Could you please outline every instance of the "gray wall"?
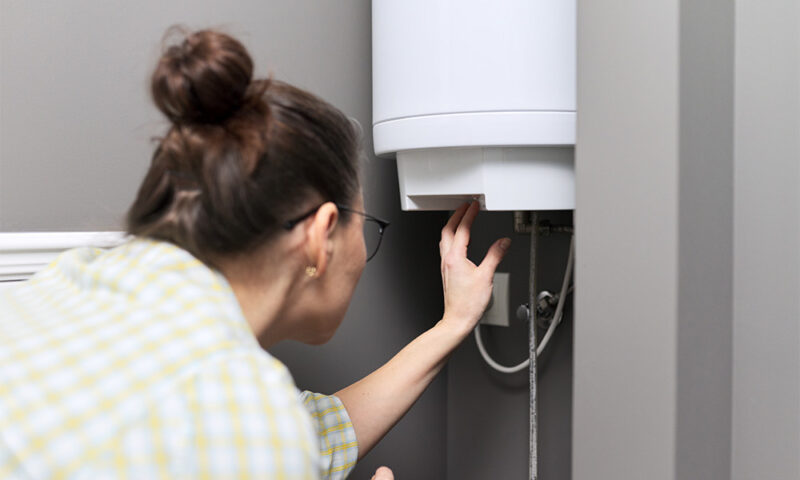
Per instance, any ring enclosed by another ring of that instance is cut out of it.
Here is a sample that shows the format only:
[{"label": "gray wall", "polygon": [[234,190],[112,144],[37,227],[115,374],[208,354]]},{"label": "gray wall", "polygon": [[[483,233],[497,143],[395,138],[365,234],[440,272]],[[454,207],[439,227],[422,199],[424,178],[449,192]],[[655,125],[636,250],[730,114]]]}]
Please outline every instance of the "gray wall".
[{"label": "gray wall", "polygon": [[[102,230],[120,228],[121,220],[146,169],[152,149],[149,139],[163,132],[166,125],[147,97],[147,76],[159,54],[159,41],[167,26],[181,22],[191,27],[220,26],[242,39],[254,57],[258,73],[274,72],[274,76],[315,92],[358,119],[366,128],[367,151],[372,152],[368,134],[371,121],[371,65],[370,4],[368,0],[327,1],[291,0],[218,2],[211,0],[187,2],[151,0],[137,2],[76,0],[31,2],[0,0],[0,231]],[[401,214],[394,161],[371,160],[365,174],[366,209],[392,221],[380,254],[368,265],[342,328],[333,341],[320,349],[287,343],[272,351],[288,364],[300,387],[331,393],[376,368],[413,337],[440,319],[441,311],[437,245],[444,214]],[[392,465],[400,478],[437,479],[445,478],[445,376],[439,377],[406,417],[357,468],[352,478],[368,479],[378,464]]]},{"label": "gray wall", "polygon": [[32,2],[0,0],[0,185],[0,231],[117,229],[153,152],[149,139],[163,133],[166,123],[148,99],[147,79],[160,53],[160,40],[167,27],[178,22],[192,27],[219,26],[241,38],[252,50],[259,75],[274,72],[277,76],[319,94],[368,125],[370,117],[370,4],[365,0],[337,2],[289,1],[150,1],[138,2],[81,0]]},{"label": "gray wall", "polygon": [[737,0],[736,5],[736,56],[735,229],[733,401],[733,479],[738,480],[757,478],[796,479],[800,477],[800,291],[800,6],[796,0]]},{"label": "gray wall", "polygon": [[687,0],[662,0],[651,2],[612,2],[591,0],[579,3],[579,62],[576,226],[578,233],[573,432],[573,472],[575,478],[721,478],[800,478],[800,256],[797,251],[800,238],[800,22],[798,3],[790,0],[694,2]]},{"label": "gray wall", "polygon": [[733,181],[734,157],[733,133],[734,89],[734,4],[728,0],[680,0],[679,86],[678,238],[677,371],[675,453],[675,475],[677,479],[712,478],[729,478],[731,465],[731,429],[733,273]]},{"label": "gray wall", "polygon": [[[472,335],[455,352],[447,366],[447,479],[522,479],[528,476],[528,414],[529,398],[528,369],[511,375],[494,372],[481,358]],[[539,479],[569,479],[571,467],[572,339],[572,310],[570,296],[566,304],[564,319],[539,361],[538,367],[539,457]],[[475,222],[470,245],[470,257],[478,262],[492,242],[502,235],[512,237],[512,246],[498,270],[510,273],[511,290],[510,295],[512,316],[517,305],[528,302],[528,287],[530,236],[513,234],[512,216],[509,212],[482,212]],[[487,349],[495,360],[505,365],[515,365],[528,357],[528,334],[527,325],[512,318],[510,327],[482,326],[482,338]],[[567,235],[556,234],[539,238],[538,287],[555,293],[560,289],[570,241]],[[541,213],[541,218],[556,224],[572,224],[571,212]]]},{"label": "gray wall", "polygon": [[578,0],[578,120],[576,154],[577,199],[575,217],[577,235],[573,415],[573,477],[577,479],[675,479],[675,422],[678,276],[678,193],[679,125],[678,30],[679,6],[676,0],[622,1]]}]

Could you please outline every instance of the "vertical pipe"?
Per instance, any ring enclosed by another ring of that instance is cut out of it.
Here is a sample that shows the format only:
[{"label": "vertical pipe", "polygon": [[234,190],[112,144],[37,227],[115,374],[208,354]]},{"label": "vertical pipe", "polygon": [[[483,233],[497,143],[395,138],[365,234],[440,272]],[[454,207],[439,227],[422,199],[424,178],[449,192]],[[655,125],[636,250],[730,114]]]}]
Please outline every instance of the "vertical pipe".
[{"label": "vertical pipe", "polygon": [[536,294],[537,290],[536,275],[536,259],[538,236],[538,216],[536,212],[532,212],[531,219],[530,263],[529,286],[530,319],[529,324],[529,380],[530,388],[529,411],[529,456],[529,478],[533,480],[537,479],[538,454],[537,447],[537,365],[536,307]]}]

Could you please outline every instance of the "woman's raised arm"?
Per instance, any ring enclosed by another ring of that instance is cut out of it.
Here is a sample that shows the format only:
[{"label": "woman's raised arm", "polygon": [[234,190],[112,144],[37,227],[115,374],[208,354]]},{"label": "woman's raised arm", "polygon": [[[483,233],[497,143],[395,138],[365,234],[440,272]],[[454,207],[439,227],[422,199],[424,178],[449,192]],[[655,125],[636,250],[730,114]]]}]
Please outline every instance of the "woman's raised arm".
[{"label": "woman's raised arm", "polygon": [[466,257],[472,223],[480,208],[475,201],[470,205],[465,204],[454,213],[442,231],[440,247],[445,310],[441,320],[406,346],[387,363],[366,377],[336,393],[344,405],[354,426],[359,446],[359,458],[363,458],[411,407],[443,366],[450,354],[473,329],[486,307],[491,296],[493,275],[509,246],[511,240],[503,237],[492,245],[480,265],[475,265]]}]

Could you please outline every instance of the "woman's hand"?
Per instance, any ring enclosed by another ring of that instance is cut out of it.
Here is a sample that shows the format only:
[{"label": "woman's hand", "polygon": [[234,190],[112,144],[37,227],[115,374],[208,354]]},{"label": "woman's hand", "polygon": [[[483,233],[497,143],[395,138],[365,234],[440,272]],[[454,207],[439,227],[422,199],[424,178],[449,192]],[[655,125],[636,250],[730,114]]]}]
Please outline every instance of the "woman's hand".
[{"label": "woman's hand", "polygon": [[376,472],[371,478],[371,480],[394,480],[394,476],[392,471],[387,467],[383,466],[378,468]]},{"label": "woman's hand", "polygon": [[511,241],[508,237],[499,239],[491,246],[482,262],[477,266],[467,258],[467,248],[469,243],[471,226],[479,210],[479,204],[474,202],[470,204],[464,204],[454,213],[443,229],[440,243],[441,265],[445,309],[442,324],[455,329],[462,335],[468,334],[475,326],[486,308],[491,297],[493,278],[496,268],[504,256]]}]

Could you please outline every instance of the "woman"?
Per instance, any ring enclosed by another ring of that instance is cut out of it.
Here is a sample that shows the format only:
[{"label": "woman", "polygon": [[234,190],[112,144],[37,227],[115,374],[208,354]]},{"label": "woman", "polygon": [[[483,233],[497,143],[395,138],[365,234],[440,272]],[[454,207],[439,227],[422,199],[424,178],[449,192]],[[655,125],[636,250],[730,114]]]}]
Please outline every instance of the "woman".
[{"label": "woman", "polygon": [[[363,233],[365,221],[382,223],[365,213],[359,183],[360,139],[352,123],[337,109],[308,93],[278,81],[252,79],[252,60],[241,43],[223,33],[199,30],[165,51],[153,74],[151,88],[155,103],[173,124],[159,144],[127,219],[131,240],[113,250],[80,249],[67,252],[38,275],[0,297],[0,478],[105,477],[157,478],[344,478],[356,463],[402,417],[442,367],[448,355],[473,328],[489,300],[493,274],[511,240],[497,240],[478,267],[465,258],[471,225],[478,211],[477,203],[459,208],[444,227],[440,247],[445,309],[442,319],[374,373],[331,396],[298,391],[285,367],[262,349],[287,338],[318,345],[330,339],[343,318],[368,256]],[[391,471],[381,467],[374,478],[391,478]]]}]

